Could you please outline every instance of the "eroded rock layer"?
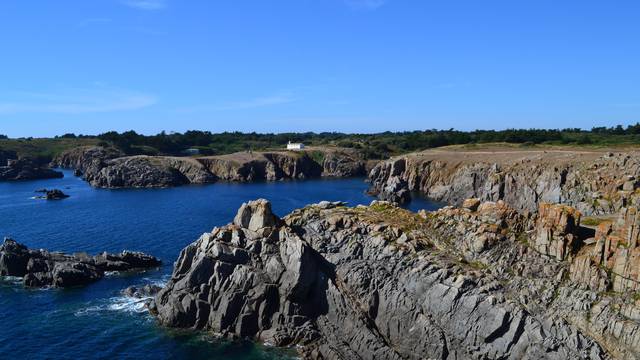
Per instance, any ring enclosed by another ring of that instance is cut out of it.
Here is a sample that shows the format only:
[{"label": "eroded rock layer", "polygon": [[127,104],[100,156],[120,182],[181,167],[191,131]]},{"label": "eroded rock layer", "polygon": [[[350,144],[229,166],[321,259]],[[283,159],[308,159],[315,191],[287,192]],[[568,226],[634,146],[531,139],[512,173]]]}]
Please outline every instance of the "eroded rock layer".
[{"label": "eroded rock layer", "polygon": [[370,192],[384,199],[396,200],[398,194],[404,197],[406,191],[418,191],[433,199],[459,205],[466,198],[478,198],[484,201],[503,200],[518,210],[536,211],[540,202],[563,203],[573,206],[586,215],[612,213],[623,207],[640,203],[638,191],[640,176],[640,160],[637,152],[616,152],[569,150],[524,150],[499,148],[488,151],[434,150],[402,156],[379,163],[370,173],[371,187]]},{"label": "eroded rock layer", "polygon": [[[299,345],[301,356],[312,359],[576,359],[637,358],[640,354],[638,329],[640,309],[633,296],[607,292],[612,289],[607,281],[603,288],[592,289],[574,276],[574,267],[592,242],[580,224],[580,212],[562,205],[547,205],[536,215],[520,213],[502,201],[485,202],[470,198],[462,208],[447,207],[435,212],[412,213],[385,202],[349,208],[340,203],[325,202],[297,210],[282,219],[273,214],[268,200],[260,200],[244,204],[232,223],[205,234],[182,251],[167,286],[158,293],[150,309],[165,326],[206,330],[230,337],[247,337],[281,346]],[[625,225],[635,224],[635,210],[628,209],[623,216]],[[605,234],[608,238],[627,235],[630,231],[613,229]]]}]

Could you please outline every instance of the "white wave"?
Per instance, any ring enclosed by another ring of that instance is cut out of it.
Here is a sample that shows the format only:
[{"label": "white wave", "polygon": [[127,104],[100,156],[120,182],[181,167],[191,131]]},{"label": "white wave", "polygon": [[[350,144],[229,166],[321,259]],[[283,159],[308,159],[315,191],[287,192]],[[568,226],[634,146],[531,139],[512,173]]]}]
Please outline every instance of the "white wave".
[{"label": "white wave", "polygon": [[[143,313],[148,312],[147,304],[154,296],[148,296],[140,298],[133,297],[122,295],[123,296],[112,297],[106,300],[102,300],[102,304],[90,306],[79,310],[75,312],[75,316],[86,316],[94,313],[115,311],[131,313]],[[164,286],[170,277],[170,275],[166,275],[161,278],[162,279],[144,278],[143,279],[146,284],[156,285],[162,287]],[[143,287],[145,285],[139,285],[139,287]]]},{"label": "white wave", "polygon": [[136,313],[142,313],[148,311],[146,305],[152,297],[140,298],[141,299],[135,298],[127,297],[111,298],[111,304],[108,305],[108,309],[112,311],[122,311]]},{"label": "white wave", "polygon": [[0,281],[3,282],[13,285],[21,285],[23,281],[23,279],[22,277],[10,276],[0,276]]},{"label": "white wave", "polygon": [[107,300],[107,302],[99,305],[90,306],[79,310],[73,314],[77,316],[85,316],[97,313],[112,312],[143,313],[148,311],[146,304],[152,297],[138,299],[125,296],[114,297]]},{"label": "white wave", "polygon": [[159,286],[160,287],[164,287],[167,283],[171,277],[171,276],[172,275],[168,274],[161,277],[163,278],[160,279],[154,279],[146,277],[142,279],[151,285]]}]

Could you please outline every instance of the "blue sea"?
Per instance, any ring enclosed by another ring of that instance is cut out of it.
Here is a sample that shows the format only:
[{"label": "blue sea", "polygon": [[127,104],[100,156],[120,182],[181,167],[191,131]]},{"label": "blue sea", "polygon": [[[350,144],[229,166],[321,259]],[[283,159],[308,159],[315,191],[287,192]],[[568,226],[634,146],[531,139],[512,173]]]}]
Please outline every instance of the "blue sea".
[{"label": "blue sea", "polygon": [[[160,327],[141,304],[120,295],[121,290],[131,285],[162,284],[167,281],[181,249],[214,227],[230,223],[241,203],[258,198],[270,199],[275,213],[282,216],[297,208],[324,200],[347,202],[351,206],[370,203],[373,199],[365,194],[367,186],[363,179],[327,179],[239,184],[229,183],[161,189],[119,190],[95,189],[65,170],[63,179],[21,182],[0,182],[0,237],[9,236],[31,248],[41,248],[57,251],[98,253],[102,251],[119,252],[125,249],[141,251],[160,257],[165,264],[159,269],[133,275],[112,275],[87,287],[72,289],[24,289],[18,279],[4,278],[0,280],[0,359],[287,359],[296,357],[295,349],[278,349],[247,341],[228,342],[218,340],[208,334]],[[34,200],[34,191],[43,188],[59,188],[71,197],[60,201]],[[408,206],[412,210],[437,208],[437,204],[418,198]]]}]

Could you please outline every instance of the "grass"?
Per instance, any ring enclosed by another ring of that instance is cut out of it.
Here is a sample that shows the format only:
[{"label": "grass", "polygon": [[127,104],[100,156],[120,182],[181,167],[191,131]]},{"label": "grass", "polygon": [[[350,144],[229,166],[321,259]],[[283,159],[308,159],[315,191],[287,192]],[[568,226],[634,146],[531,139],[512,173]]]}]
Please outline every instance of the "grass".
[{"label": "grass", "polygon": [[64,151],[75,147],[82,146],[95,145],[99,143],[99,140],[94,138],[59,138],[57,139],[42,138],[25,139],[0,139],[0,151],[7,151],[16,152],[19,157],[30,157],[38,160],[44,163],[51,161],[56,155]]},{"label": "grass", "polygon": [[581,225],[588,226],[592,226],[594,227],[599,225],[603,222],[607,220],[606,219],[593,217],[584,217],[581,221]]}]

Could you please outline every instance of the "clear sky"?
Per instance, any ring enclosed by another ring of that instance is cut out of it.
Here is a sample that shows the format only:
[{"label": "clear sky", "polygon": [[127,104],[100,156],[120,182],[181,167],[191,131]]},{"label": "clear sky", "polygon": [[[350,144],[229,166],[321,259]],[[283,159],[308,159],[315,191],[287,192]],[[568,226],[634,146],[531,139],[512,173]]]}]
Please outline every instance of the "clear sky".
[{"label": "clear sky", "polygon": [[593,127],[640,122],[640,1],[566,0],[505,1],[449,0],[1,0],[0,5],[0,134],[15,136],[50,136],[69,132],[94,134],[110,130],[135,130],[144,134],[187,130],[280,132],[289,131],[325,131],[368,132],[440,128],[473,129]]}]

